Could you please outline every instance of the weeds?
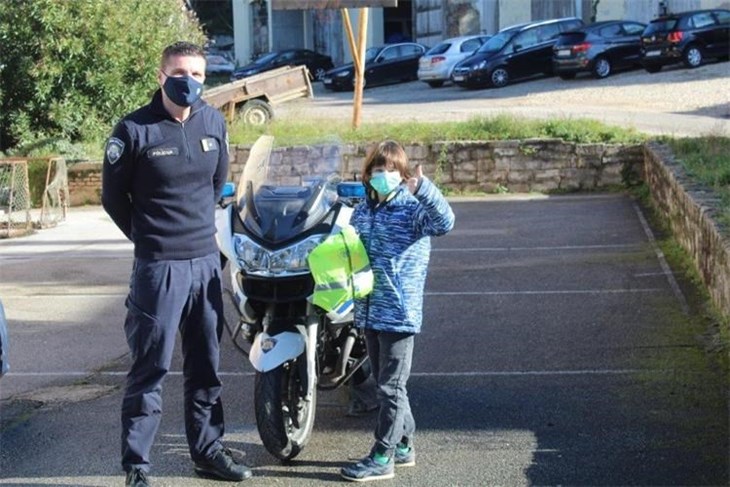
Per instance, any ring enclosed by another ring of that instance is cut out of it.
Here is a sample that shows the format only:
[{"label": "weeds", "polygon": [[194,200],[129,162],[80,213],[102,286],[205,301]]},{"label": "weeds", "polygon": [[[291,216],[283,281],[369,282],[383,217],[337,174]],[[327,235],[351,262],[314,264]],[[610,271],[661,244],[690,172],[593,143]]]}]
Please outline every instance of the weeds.
[{"label": "weeds", "polygon": [[730,229],[730,138],[711,135],[706,137],[677,139],[667,138],[660,139],[671,147],[678,161],[693,179],[709,187],[717,194],[720,199],[719,215],[717,217],[718,222]]}]

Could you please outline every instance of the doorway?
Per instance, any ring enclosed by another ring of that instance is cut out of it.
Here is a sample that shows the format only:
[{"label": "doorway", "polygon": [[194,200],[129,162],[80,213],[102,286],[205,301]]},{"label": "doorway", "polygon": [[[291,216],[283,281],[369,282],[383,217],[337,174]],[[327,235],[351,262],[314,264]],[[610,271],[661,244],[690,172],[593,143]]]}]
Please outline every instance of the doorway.
[{"label": "doorway", "polygon": [[398,0],[398,7],[388,7],[383,9],[384,31],[384,37],[385,43],[393,43],[409,41],[413,41],[413,25],[412,4],[412,0]]}]

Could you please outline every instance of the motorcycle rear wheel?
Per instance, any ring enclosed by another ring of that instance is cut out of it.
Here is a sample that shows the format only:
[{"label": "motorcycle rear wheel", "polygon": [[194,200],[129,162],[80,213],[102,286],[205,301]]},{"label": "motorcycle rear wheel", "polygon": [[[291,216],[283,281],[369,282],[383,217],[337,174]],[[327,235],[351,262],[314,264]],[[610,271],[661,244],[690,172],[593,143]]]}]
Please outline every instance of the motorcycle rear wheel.
[{"label": "motorcycle rear wheel", "polygon": [[298,360],[304,360],[303,355],[298,358],[284,364],[268,372],[256,374],[254,396],[255,411],[258,431],[265,448],[274,456],[284,461],[293,459],[300,453],[311,437],[314,423],[316,407],[316,386],[311,401],[305,401],[306,377],[300,372],[303,364],[298,364]]}]

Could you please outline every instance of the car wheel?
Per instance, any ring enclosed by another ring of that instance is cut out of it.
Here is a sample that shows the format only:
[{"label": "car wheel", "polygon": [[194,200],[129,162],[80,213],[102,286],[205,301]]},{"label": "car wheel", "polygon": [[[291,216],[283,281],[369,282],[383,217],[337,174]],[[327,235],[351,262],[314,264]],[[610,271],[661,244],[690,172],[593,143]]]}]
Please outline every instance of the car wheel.
[{"label": "car wheel", "polygon": [[273,116],[273,109],[266,101],[258,99],[253,99],[246,102],[241,109],[240,115],[245,124],[254,125],[263,125],[269,123]]},{"label": "car wheel", "polygon": [[683,54],[683,61],[684,65],[688,68],[694,68],[698,67],[702,64],[703,60],[703,53],[701,47],[697,45],[689,45],[685,50]]},{"label": "car wheel", "polygon": [[497,87],[497,88],[506,86],[509,82],[509,74],[506,68],[502,67],[498,67],[492,71],[490,78],[492,86]]},{"label": "car wheel", "polygon": [[438,88],[443,86],[444,82],[445,81],[429,81],[428,84],[431,88]]},{"label": "car wheel", "polygon": [[612,71],[612,67],[610,62],[607,58],[603,57],[599,57],[595,60],[592,72],[593,76],[598,79],[602,79],[608,77]]},{"label": "car wheel", "polygon": [[574,72],[561,72],[563,73],[559,73],[559,77],[564,80],[570,80],[575,78],[576,77],[576,73]]},{"label": "car wheel", "polygon": [[662,66],[660,65],[647,65],[643,67],[645,68],[645,70],[649,73],[658,73],[660,70],[661,72]]},{"label": "car wheel", "polygon": [[324,68],[320,67],[315,69],[314,73],[314,77],[317,81],[321,81],[325,76],[326,71]]}]

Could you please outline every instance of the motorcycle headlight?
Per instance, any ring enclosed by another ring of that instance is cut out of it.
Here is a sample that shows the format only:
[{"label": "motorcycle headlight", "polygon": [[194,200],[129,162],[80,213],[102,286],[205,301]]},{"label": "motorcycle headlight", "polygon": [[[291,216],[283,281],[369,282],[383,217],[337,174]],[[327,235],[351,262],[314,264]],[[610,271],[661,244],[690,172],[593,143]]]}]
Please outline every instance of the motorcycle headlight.
[{"label": "motorcycle headlight", "polygon": [[241,267],[251,274],[270,273],[276,274],[285,273],[300,273],[309,271],[307,260],[309,253],[326,238],[326,235],[315,235],[303,241],[280,250],[271,251],[262,247],[245,236],[236,236],[234,244]]},{"label": "motorcycle headlight", "polygon": [[269,267],[269,252],[265,249],[245,236],[234,236],[234,247],[241,267],[247,271],[253,273],[267,271]]}]

